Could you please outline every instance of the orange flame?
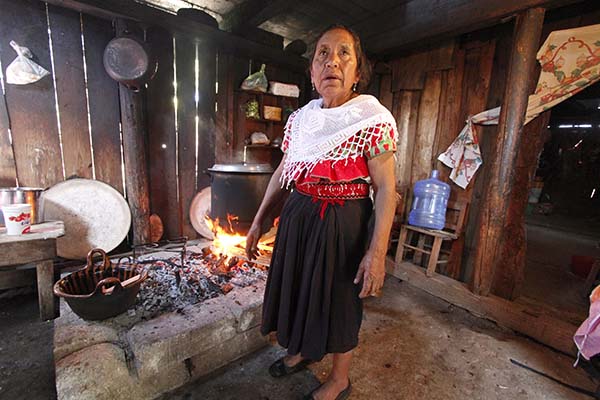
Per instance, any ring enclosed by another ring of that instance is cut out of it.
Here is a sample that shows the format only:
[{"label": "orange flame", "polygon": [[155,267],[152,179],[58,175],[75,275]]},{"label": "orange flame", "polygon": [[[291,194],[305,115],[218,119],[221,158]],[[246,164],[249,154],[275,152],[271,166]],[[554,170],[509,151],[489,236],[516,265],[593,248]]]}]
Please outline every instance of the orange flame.
[{"label": "orange flame", "polygon": [[[219,223],[219,218],[212,219],[206,214],[205,219],[207,225],[213,233],[214,237],[212,245],[213,251],[218,254],[224,255],[228,258],[233,255],[245,257],[246,237],[236,232],[233,226],[233,221],[237,221],[239,217],[227,213],[228,226],[228,230],[224,229]],[[273,252],[273,248],[272,244],[274,240],[276,229],[280,218],[276,218],[274,226],[269,232],[260,239],[257,245],[259,251]]]},{"label": "orange flame", "polygon": [[232,222],[238,220],[238,217],[233,215],[227,214],[228,225],[229,227],[229,233],[219,225],[219,219],[212,220],[208,215],[205,216],[206,222],[209,227],[214,234],[213,247],[216,252],[223,254],[231,254],[234,247],[245,247],[246,237],[234,231]]}]

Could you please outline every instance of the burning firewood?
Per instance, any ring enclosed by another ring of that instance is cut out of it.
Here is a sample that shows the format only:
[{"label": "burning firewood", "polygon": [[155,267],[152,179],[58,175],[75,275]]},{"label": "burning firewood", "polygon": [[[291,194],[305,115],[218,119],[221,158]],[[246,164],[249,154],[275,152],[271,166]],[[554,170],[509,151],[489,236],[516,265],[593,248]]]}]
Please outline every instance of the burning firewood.
[{"label": "burning firewood", "polygon": [[230,269],[237,265],[239,261],[239,258],[235,256],[234,256],[230,258],[228,262],[228,268]]},{"label": "burning firewood", "polygon": [[228,257],[227,255],[221,255],[221,257],[212,265],[210,269],[211,273],[218,275],[228,275],[230,269],[229,265],[227,261]]},{"label": "burning firewood", "polygon": [[207,257],[212,254],[212,248],[211,250],[210,246],[206,246],[201,249],[202,255],[202,257]]}]

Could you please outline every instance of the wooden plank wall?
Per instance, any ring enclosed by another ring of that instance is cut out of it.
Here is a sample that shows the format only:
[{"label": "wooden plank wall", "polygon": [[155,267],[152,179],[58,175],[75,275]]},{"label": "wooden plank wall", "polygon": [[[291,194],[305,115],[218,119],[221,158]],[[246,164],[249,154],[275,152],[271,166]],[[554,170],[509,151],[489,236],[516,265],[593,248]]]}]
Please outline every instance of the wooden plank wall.
[{"label": "wooden plank wall", "polygon": [[[17,55],[9,45],[10,39],[31,49],[39,64],[52,73],[36,83],[22,86],[6,84],[4,76],[0,96],[0,186],[16,186],[49,187],[72,176],[99,179],[124,194],[124,174],[118,85],[105,72],[102,61],[103,50],[115,34],[113,22],[34,0],[13,1],[0,0],[0,61],[3,73]],[[183,35],[174,37],[167,32],[149,26],[143,35],[159,59],[159,69],[154,79],[148,83],[145,93],[147,116],[147,142],[151,213],[157,214],[162,220],[166,239],[184,235],[193,238],[197,236],[189,220],[189,206],[196,193],[210,185],[210,177],[204,172],[215,163],[242,161],[238,149],[243,137],[234,131],[233,92],[248,74],[260,68],[261,60],[254,60],[250,55],[219,53],[215,45],[200,36]],[[297,83],[304,89],[305,76],[268,63],[267,74],[270,80]]]},{"label": "wooden plank wall", "polygon": [[[102,65],[102,50],[114,35],[111,23],[62,8],[51,6],[36,0],[26,0],[19,2],[0,0],[0,57],[3,73],[17,55],[9,45],[11,39],[32,51],[40,65],[52,73],[34,84],[24,85],[6,84],[4,75],[5,96],[0,103],[0,111],[5,100],[7,114],[0,113],[0,150],[2,154],[0,168],[0,184],[7,186],[30,186],[46,188],[71,176],[90,178],[97,177],[122,192],[121,157],[118,124],[118,98],[116,83],[107,76]],[[5,140],[10,134],[12,145]]]},{"label": "wooden plank wall", "polygon": [[[48,187],[64,179],[65,175],[62,165],[62,158],[55,105],[54,85],[50,75],[34,84],[26,85],[5,85],[5,94],[15,162],[16,179],[21,186]],[[0,5],[0,36],[1,40],[0,57],[3,73],[15,57],[15,53],[9,45],[10,40],[27,47],[35,54],[40,65],[52,72],[48,34],[47,17],[45,4],[36,0],[26,0],[17,3],[7,0],[1,0]]]},{"label": "wooden plank wall", "polygon": [[[486,161],[493,150],[494,137],[497,131],[497,126],[476,127],[484,163],[465,191],[448,180],[449,169],[436,160],[437,156],[447,148],[463,127],[468,116],[501,105],[506,85],[506,79],[512,41],[513,22],[507,23],[456,38],[453,43],[442,43],[437,47],[411,53],[392,61],[391,84],[381,84],[380,99],[387,104],[391,103],[391,109],[398,122],[397,191],[405,197],[417,180],[425,178],[434,166],[438,169],[442,178],[451,185],[452,199],[460,199],[470,203],[463,237],[453,242],[450,260],[444,272],[450,276],[463,281],[470,281],[472,273],[472,261],[470,255],[473,249],[481,202],[490,166]],[[517,183],[520,193],[512,198],[510,222],[513,235],[523,243],[522,232],[523,211],[529,182],[525,182],[532,173],[529,163],[533,163],[541,148],[541,131],[549,115],[545,115],[525,130],[531,137],[531,143],[526,141],[524,146],[532,151],[525,150],[520,160],[520,168],[525,172]],[[596,3],[587,0],[581,6],[555,10],[547,14],[541,43],[552,30],[578,27],[600,22],[600,12]],[[513,264],[523,264],[523,247],[515,254],[509,254],[511,249],[505,249],[506,261],[494,284],[494,293],[509,298],[518,297],[520,279],[512,278]],[[410,197],[405,201],[404,214],[410,205]],[[381,83],[390,77],[382,76]]]},{"label": "wooden plank wall", "polygon": [[[493,71],[499,28],[489,31],[480,32],[450,41],[431,49],[413,53],[392,61],[391,85],[382,86],[381,99],[392,99],[392,111],[398,123],[398,144],[396,171],[397,179],[397,190],[405,201],[402,218],[404,220],[411,203],[410,191],[416,181],[427,178],[433,168],[439,169],[442,179],[451,185],[451,199],[473,203],[474,184],[463,190],[448,179],[450,169],[438,162],[436,157],[449,146],[463,127],[468,116],[482,111],[488,108],[492,87],[503,92],[503,79],[493,86],[494,73],[501,75],[504,71]],[[465,235],[452,243],[451,256],[444,272],[457,279],[461,276]],[[478,173],[479,177],[485,168],[485,163]],[[382,82],[386,82],[386,77],[382,77]]]}]

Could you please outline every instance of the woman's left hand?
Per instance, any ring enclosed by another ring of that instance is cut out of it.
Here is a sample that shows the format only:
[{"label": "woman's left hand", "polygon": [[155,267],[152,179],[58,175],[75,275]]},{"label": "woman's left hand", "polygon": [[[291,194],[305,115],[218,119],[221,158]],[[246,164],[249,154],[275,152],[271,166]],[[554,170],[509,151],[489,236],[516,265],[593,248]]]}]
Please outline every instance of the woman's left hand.
[{"label": "woman's left hand", "polygon": [[359,295],[360,298],[365,298],[369,296],[377,296],[384,283],[385,273],[385,255],[380,255],[372,251],[367,251],[361,262],[356,276],[353,283],[358,284],[362,280],[363,282],[362,289]]}]

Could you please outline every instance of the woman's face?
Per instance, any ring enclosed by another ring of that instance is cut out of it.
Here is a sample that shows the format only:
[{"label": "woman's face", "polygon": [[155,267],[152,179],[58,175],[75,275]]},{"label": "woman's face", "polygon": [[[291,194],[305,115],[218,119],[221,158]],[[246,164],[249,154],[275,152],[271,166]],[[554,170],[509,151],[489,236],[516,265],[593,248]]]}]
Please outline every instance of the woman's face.
[{"label": "woman's face", "polygon": [[311,74],[311,79],[317,91],[323,98],[324,106],[329,107],[334,107],[342,104],[353,96],[352,86],[359,81],[358,65],[358,61],[352,35],[347,31],[343,29],[334,29],[325,33],[319,40],[316,47],[310,70]]}]

